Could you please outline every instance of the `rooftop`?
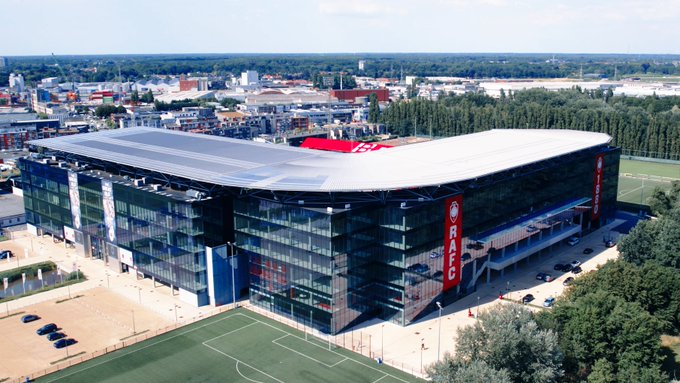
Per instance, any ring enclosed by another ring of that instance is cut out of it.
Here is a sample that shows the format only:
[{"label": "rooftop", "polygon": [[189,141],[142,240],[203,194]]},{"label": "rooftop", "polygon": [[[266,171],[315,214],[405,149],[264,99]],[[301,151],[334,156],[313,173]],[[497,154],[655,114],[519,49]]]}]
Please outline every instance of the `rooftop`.
[{"label": "rooftop", "polygon": [[325,192],[390,190],[440,185],[472,179],[609,143],[611,139],[607,134],[568,130],[494,130],[353,155],[248,141],[151,128],[137,127],[30,141],[32,145],[214,184],[252,189]]}]

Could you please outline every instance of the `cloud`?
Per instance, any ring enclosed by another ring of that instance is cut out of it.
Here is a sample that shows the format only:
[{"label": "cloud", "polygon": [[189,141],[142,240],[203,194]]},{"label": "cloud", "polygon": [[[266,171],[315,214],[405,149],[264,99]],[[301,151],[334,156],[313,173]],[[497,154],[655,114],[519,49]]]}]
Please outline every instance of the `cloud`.
[{"label": "cloud", "polygon": [[383,15],[396,14],[404,15],[406,10],[394,6],[394,1],[390,2],[371,0],[373,1],[361,0],[356,0],[334,1],[330,0],[319,3],[319,12],[326,15],[337,16],[368,17],[375,17]]}]

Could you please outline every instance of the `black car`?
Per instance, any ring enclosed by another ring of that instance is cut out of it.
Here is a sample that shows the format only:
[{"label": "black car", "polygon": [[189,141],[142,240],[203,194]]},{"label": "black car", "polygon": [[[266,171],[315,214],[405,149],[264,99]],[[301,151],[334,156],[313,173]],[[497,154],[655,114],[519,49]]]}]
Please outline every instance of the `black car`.
[{"label": "black car", "polygon": [[554,266],[554,270],[557,271],[563,271],[563,269],[565,265],[561,264],[557,264]]},{"label": "black car", "polygon": [[567,278],[563,281],[563,285],[565,286],[569,286],[573,281],[574,279],[573,277],[569,277]]},{"label": "black car", "polygon": [[6,259],[12,257],[13,255],[12,251],[8,250],[1,250],[0,253],[0,259]]},{"label": "black car", "polygon": [[30,314],[22,316],[21,320],[23,323],[27,323],[41,319],[40,318],[40,317],[36,315],[32,314]]},{"label": "black car", "polygon": [[581,273],[582,272],[582,268],[579,266],[575,267],[571,270],[572,273],[577,274]]},{"label": "black car", "polygon": [[47,335],[47,339],[50,341],[55,341],[66,337],[66,335],[64,333],[60,332],[52,332]]},{"label": "black car", "polygon": [[526,294],[522,299],[522,303],[526,304],[534,300],[535,299],[533,295],[531,294]]},{"label": "black car", "polygon": [[57,325],[53,323],[50,323],[36,330],[36,333],[39,335],[45,335],[56,331],[57,329]]},{"label": "black car", "polygon": [[66,347],[74,344],[78,342],[76,340],[71,338],[66,338],[68,339],[60,339],[53,343],[53,346],[58,349]]},{"label": "black car", "polygon": [[605,246],[608,248],[614,247],[617,244],[614,242],[615,241],[609,240],[605,242]]},{"label": "black car", "polygon": [[567,272],[571,271],[573,270],[573,266],[570,264],[565,264],[562,269],[562,271]]},{"label": "black car", "polygon": [[593,249],[591,248],[586,248],[583,250],[583,254],[587,254],[585,255],[593,253]]},{"label": "black car", "polygon": [[541,272],[540,272],[536,275],[536,279],[539,280],[544,280],[544,279],[546,275],[545,273]]}]

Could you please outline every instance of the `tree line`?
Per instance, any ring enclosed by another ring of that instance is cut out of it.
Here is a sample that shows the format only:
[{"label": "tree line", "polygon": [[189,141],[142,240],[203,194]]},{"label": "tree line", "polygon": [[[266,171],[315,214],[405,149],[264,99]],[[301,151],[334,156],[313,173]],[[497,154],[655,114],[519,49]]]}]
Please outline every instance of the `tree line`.
[{"label": "tree line", "polygon": [[586,91],[576,87],[568,90],[550,91],[542,89],[524,90],[506,94],[503,90],[499,99],[480,94],[450,95],[443,94],[435,101],[424,99],[404,100],[391,103],[382,113],[381,120],[394,135],[430,135],[442,137],[466,134],[493,129],[572,129],[605,133],[612,136],[612,144],[629,150],[656,153],[655,157],[677,159],[680,155],[680,97],[665,97],[651,96],[640,98],[613,95],[611,90]]},{"label": "tree line", "polygon": [[[0,86],[6,86],[9,71],[22,73],[29,84],[46,77],[60,76],[61,72],[54,63],[59,64],[67,75],[80,82],[95,82],[110,81],[118,78],[119,72],[123,79],[139,79],[154,75],[209,74],[218,76],[252,70],[269,74],[279,74],[288,79],[303,79],[312,80],[314,74],[322,72],[345,72],[351,75],[398,78],[405,76],[448,76],[472,78],[553,78],[576,77],[583,73],[589,77],[604,78],[614,78],[615,73],[619,76],[632,76],[641,74],[668,75],[680,75],[680,67],[673,64],[680,57],[672,55],[599,55],[562,54],[557,56],[557,60],[552,60],[552,55],[540,54],[391,54],[214,54],[192,55],[131,55],[10,57],[9,67],[0,72]],[[365,70],[359,70],[357,63],[360,59],[365,61]]]}]

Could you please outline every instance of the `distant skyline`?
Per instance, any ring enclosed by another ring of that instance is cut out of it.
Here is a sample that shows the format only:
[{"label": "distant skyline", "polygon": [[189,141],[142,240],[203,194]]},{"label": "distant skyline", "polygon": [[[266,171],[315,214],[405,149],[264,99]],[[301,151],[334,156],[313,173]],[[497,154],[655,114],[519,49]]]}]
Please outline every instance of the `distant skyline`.
[{"label": "distant skyline", "polygon": [[33,55],[191,53],[347,53],[361,52],[524,53],[593,53],[680,54],[680,0],[326,0],[202,0],[191,2],[176,0],[122,0],[114,1],[92,0],[0,0],[0,33],[3,37],[0,56]]}]

